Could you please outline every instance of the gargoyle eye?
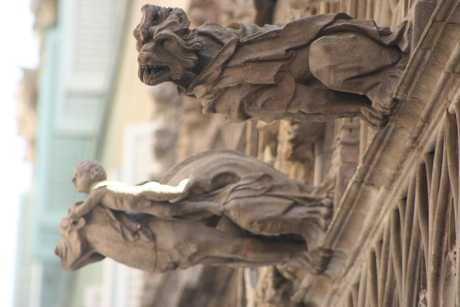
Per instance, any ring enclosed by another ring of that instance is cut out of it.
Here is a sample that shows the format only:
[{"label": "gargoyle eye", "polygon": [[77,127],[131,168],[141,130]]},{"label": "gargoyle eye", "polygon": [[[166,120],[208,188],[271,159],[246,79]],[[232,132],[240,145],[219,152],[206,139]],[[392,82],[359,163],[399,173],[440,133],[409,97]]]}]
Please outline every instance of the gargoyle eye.
[{"label": "gargoyle eye", "polygon": [[154,22],[159,20],[159,15],[157,11],[154,12],[152,18],[153,16],[153,20]]}]

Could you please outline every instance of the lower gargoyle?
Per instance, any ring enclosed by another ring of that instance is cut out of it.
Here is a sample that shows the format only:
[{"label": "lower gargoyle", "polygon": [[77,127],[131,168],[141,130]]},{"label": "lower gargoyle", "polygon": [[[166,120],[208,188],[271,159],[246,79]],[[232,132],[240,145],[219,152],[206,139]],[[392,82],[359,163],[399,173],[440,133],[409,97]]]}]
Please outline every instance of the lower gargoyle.
[{"label": "lower gargoyle", "polygon": [[61,258],[63,267],[67,270],[75,270],[85,265],[102,259],[106,256],[129,266],[152,272],[163,272],[175,269],[184,269],[197,264],[248,267],[282,264],[294,259],[303,259],[311,272],[317,274],[325,270],[331,252],[322,250],[319,244],[331,217],[332,203],[326,189],[310,187],[289,178],[265,163],[232,151],[210,151],[190,157],[169,171],[160,182],[150,182],[135,186],[106,181],[105,171],[100,164],[94,161],[84,161],[75,168],[75,177],[73,181],[78,191],[88,193],[87,199],[70,207],[68,216],[61,221],[60,232],[63,237],[56,249],[56,254]]}]

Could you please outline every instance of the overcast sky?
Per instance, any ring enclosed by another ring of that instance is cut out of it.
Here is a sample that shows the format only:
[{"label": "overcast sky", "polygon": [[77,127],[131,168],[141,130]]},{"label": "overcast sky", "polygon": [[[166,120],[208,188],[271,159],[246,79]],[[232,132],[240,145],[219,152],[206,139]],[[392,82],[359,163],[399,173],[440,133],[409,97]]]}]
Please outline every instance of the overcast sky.
[{"label": "overcast sky", "polygon": [[37,48],[32,29],[33,17],[29,8],[31,0],[16,0],[5,3],[0,13],[0,37],[1,41],[0,54],[0,168],[1,219],[0,224],[1,251],[0,256],[0,306],[12,306],[13,280],[16,239],[16,232],[20,193],[28,189],[30,181],[31,166],[22,162],[25,154],[25,143],[17,134],[17,125],[15,120],[17,84],[22,77],[20,67],[36,68],[38,59]]}]

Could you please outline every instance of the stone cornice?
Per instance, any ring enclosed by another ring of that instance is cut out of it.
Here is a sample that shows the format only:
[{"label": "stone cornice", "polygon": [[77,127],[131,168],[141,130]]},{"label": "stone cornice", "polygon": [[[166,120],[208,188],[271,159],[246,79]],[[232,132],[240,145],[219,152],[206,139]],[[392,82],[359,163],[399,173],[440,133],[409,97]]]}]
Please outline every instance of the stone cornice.
[{"label": "stone cornice", "polygon": [[394,97],[398,103],[386,127],[376,133],[346,191],[330,225],[324,241],[324,247],[333,249],[336,253],[326,273],[334,281],[331,289],[326,297],[330,298],[343,291],[347,285],[344,281],[354,277],[360,266],[358,259],[363,259],[368,247],[372,242],[371,238],[382,232],[382,221],[388,217],[388,212],[397,205],[398,198],[407,188],[408,177],[414,169],[420,155],[429,147],[449,105],[454,101],[460,101],[460,0],[446,0],[439,3],[426,27],[417,46],[411,55],[409,63],[395,92]]}]

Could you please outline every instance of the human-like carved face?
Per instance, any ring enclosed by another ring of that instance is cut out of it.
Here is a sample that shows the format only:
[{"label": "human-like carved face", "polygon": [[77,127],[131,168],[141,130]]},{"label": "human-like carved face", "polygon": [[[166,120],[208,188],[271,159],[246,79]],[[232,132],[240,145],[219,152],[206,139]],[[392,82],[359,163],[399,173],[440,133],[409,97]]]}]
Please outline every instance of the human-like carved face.
[{"label": "human-like carved face", "polygon": [[96,180],[95,181],[94,175],[91,171],[84,168],[79,165],[75,167],[74,172],[74,177],[72,181],[76,188],[78,192],[85,193],[90,193],[92,185],[94,184]]},{"label": "human-like carved face", "polygon": [[164,47],[152,41],[152,42],[145,44],[141,47],[138,58],[139,67],[138,74],[140,80],[147,85],[153,86],[161,83],[173,80],[170,67],[166,65],[166,61],[162,58],[161,51]]},{"label": "human-like carved face", "polygon": [[145,84],[153,86],[164,82],[171,81],[177,84],[183,83],[186,74],[194,70],[198,60],[197,52],[203,47],[201,43],[188,28],[190,23],[184,11],[178,8],[164,8],[153,5],[145,5],[142,9],[143,16],[141,21],[134,31],[134,35],[137,41],[136,47],[139,53],[138,59],[139,69],[139,78]]},{"label": "human-like carved face", "polygon": [[55,254],[61,258],[61,265],[65,270],[72,271],[76,270],[90,263],[101,260],[106,257],[97,253],[91,248],[88,242],[81,233],[81,229],[85,226],[85,218],[80,218],[77,222],[67,218],[63,218],[60,223],[60,228],[59,232],[63,237],[56,247]]}]

